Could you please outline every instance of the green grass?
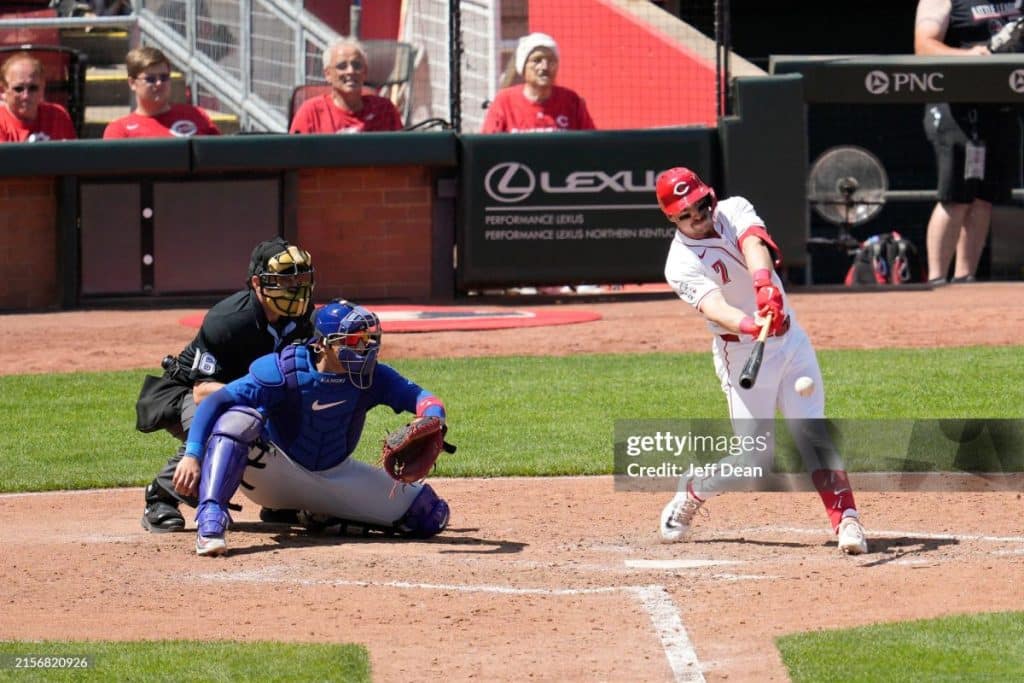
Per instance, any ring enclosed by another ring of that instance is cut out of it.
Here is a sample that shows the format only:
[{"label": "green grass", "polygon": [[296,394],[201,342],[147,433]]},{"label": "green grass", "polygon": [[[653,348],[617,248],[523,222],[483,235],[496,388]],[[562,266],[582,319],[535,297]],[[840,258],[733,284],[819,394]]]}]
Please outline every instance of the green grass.
[{"label": "green grass", "polygon": [[[713,370],[710,353],[691,354],[595,355],[565,357],[483,358],[398,361],[395,367],[443,398],[449,410],[450,438],[460,452],[440,459],[437,476],[476,476],[610,474],[615,420],[702,418],[727,418],[726,404]],[[175,450],[178,443],[166,433],[140,434],[134,430],[134,404],[144,372],[0,376],[0,492],[144,485]],[[1022,347],[884,351],[834,351],[821,353],[829,417],[862,419],[986,417],[1019,418],[1024,408],[1018,368]],[[357,458],[376,461],[383,435],[406,419],[384,407],[370,412]]]},{"label": "green grass", "polygon": [[[368,653],[364,647],[355,645],[280,643],[266,642],[178,641],[149,642],[53,641],[34,642],[0,641],[0,680],[33,681],[127,681],[174,683],[178,681],[230,682],[235,681],[336,681],[355,682],[371,680]],[[42,669],[14,668],[19,660],[23,666],[29,657],[89,657],[88,668]]]},{"label": "green grass", "polygon": [[1024,612],[1004,612],[895,623],[845,630],[833,630],[787,635],[776,640],[784,662],[794,683],[839,680],[848,681],[923,682],[952,681],[1019,681],[1024,670]]}]

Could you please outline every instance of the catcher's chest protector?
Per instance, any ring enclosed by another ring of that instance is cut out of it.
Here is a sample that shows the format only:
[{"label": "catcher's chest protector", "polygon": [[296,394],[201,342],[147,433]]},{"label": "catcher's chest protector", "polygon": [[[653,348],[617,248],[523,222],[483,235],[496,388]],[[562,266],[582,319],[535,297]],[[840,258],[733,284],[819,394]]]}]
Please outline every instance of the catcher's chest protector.
[{"label": "catcher's chest protector", "polygon": [[354,446],[362,429],[362,417],[357,409],[361,404],[362,392],[347,381],[332,383],[318,381],[308,346],[292,345],[282,350],[278,357],[278,365],[284,380],[286,400],[274,408],[271,417],[272,429],[281,446],[286,446],[287,454],[312,465],[325,462],[340,462]]}]

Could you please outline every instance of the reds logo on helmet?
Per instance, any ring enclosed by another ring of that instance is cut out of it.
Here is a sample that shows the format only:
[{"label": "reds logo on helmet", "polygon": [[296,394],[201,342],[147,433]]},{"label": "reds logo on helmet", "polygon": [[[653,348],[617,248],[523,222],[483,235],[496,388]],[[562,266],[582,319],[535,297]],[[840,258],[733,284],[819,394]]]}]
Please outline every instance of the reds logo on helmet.
[{"label": "reds logo on helmet", "polygon": [[712,188],[704,183],[696,173],[686,167],[676,167],[663,172],[658,178],[656,184],[656,193],[659,205],[667,217],[671,218],[676,216],[708,195],[712,198],[712,211],[717,201],[715,194]]}]

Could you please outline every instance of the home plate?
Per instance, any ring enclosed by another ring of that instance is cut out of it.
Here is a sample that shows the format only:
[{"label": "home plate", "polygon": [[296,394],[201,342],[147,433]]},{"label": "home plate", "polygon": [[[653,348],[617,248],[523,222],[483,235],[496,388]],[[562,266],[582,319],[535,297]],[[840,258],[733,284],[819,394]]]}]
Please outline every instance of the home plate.
[{"label": "home plate", "polygon": [[724,560],[686,559],[677,559],[673,560],[625,560],[625,566],[630,568],[663,570],[678,569],[691,569],[707,567],[742,564],[742,561]]}]

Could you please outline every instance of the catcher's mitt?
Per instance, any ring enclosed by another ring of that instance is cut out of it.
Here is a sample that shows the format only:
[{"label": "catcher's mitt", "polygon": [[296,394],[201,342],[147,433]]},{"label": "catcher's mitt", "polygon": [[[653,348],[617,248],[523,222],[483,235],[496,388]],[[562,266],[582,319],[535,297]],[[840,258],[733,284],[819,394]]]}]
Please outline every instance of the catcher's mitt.
[{"label": "catcher's mitt", "polygon": [[422,480],[429,474],[441,452],[455,453],[456,447],[444,441],[446,427],[440,418],[424,416],[392,431],[383,442],[381,461],[384,470],[399,483],[414,483]]}]

